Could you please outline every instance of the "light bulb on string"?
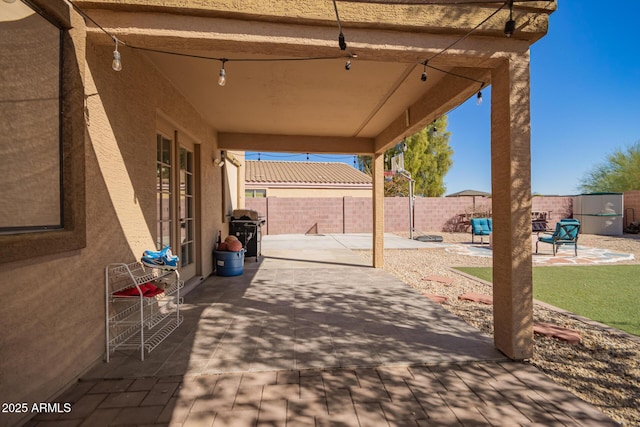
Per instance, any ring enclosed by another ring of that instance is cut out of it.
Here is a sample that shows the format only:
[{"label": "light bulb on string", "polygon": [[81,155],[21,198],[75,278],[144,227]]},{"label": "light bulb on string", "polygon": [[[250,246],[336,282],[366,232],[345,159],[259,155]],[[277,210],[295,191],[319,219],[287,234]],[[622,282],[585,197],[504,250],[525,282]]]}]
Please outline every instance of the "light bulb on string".
[{"label": "light bulb on string", "polygon": [[486,83],[482,82],[481,86],[477,94],[477,100],[476,102],[479,107],[481,105],[483,100],[482,97],[482,90]]},{"label": "light bulb on string", "polygon": [[112,69],[115,71],[120,71],[122,70],[122,66],[120,53],[118,50],[118,39],[114,37],[115,45],[115,49],[113,53]]},{"label": "light bulb on string", "polygon": [[426,72],[427,66],[427,60],[425,60],[423,64],[424,66],[423,71],[421,76],[421,80],[422,82],[426,82],[428,77],[427,74],[427,70]]},{"label": "light bulb on string", "polygon": [[348,55],[348,58],[345,64],[345,70],[347,70],[347,71],[351,69],[351,64],[352,66],[351,59],[359,58],[357,57],[359,56],[355,53],[352,53]]},{"label": "light bulb on string", "polygon": [[218,84],[221,86],[225,86],[226,84],[226,77],[225,64],[227,60],[227,59],[222,58],[224,59],[221,60],[222,64],[220,71],[218,80]]}]

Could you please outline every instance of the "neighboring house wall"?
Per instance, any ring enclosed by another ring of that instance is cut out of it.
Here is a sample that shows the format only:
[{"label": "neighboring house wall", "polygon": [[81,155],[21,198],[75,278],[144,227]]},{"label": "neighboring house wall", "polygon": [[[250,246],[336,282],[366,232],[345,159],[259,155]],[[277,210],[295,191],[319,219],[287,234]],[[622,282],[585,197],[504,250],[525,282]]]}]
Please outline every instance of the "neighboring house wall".
[{"label": "neighboring house wall", "polygon": [[[372,229],[372,199],[354,197],[332,198],[269,198],[247,199],[246,208],[258,211],[260,215],[266,217],[265,234],[331,233],[369,233]],[[415,201],[414,214],[414,227],[415,231],[441,232],[466,231],[465,215],[474,212],[473,197],[425,198],[417,197]],[[404,197],[385,198],[385,232],[409,232],[409,199]],[[555,224],[559,219],[571,216],[572,198],[559,196],[537,196],[532,199],[533,211],[551,211],[550,224]],[[475,212],[491,212],[491,199],[476,197],[475,204]]]},{"label": "neighboring house wall", "polygon": [[[42,402],[53,397],[95,364],[101,362],[105,349],[105,267],[109,262],[135,262],[145,249],[154,248],[156,226],[156,122],[159,110],[180,129],[187,129],[194,140],[202,144],[199,169],[201,176],[201,245],[200,273],[206,277],[212,270],[211,251],[218,229],[222,228],[220,168],[214,166],[210,154],[217,149],[215,132],[198,113],[151,64],[141,52],[128,50],[122,72],[116,73],[110,67],[113,49],[112,45],[97,45],[87,42],[86,61],[82,58],[77,66],[85,73],[86,101],[86,138],[85,147],[86,173],[82,180],[86,190],[86,248],[59,254],[0,264],[0,298],[3,302],[0,321],[3,325],[0,394],[5,402]],[[75,42],[81,45],[85,42],[83,33]],[[7,424],[15,424],[18,415]]]}]

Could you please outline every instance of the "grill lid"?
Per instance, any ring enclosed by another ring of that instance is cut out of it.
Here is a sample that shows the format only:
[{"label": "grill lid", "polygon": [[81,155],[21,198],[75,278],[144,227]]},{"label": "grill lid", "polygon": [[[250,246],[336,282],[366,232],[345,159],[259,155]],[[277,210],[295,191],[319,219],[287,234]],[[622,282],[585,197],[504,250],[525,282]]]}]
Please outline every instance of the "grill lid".
[{"label": "grill lid", "polygon": [[258,221],[259,219],[258,212],[254,210],[242,209],[235,209],[232,213],[232,218],[235,219],[248,219],[252,221]]}]

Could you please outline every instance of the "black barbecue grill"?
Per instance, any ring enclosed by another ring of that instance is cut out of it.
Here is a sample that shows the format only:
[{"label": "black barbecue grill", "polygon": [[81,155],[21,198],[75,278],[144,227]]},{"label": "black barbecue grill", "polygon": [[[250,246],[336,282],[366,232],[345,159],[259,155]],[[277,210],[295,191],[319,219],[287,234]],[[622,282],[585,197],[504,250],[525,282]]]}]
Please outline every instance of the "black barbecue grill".
[{"label": "black barbecue grill", "polygon": [[261,254],[261,239],[262,235],[261,228],[264,224],[265,220],[259,217],[257,212],[252,210],[238,209],[233,211],[229,224],[229,234],[237,237],[242,244],[246,251],[245,257],[255,257],[257,262]]}]

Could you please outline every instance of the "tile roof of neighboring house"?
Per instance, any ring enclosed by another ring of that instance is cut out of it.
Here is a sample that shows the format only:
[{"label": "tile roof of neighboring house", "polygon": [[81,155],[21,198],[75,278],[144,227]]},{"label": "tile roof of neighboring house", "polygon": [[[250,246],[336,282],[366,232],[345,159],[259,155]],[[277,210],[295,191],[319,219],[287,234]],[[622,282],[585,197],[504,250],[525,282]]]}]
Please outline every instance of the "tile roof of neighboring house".
[{"label": "tile roof of neighboring house", "polygon": [[300,183],[323,184],[364,184],[371,185],[372,181],[370,176],[344,163],[330,162],[308,162],[286,161],[246,161],[246,167],[245,182],[249,184],[252,183]]}]

